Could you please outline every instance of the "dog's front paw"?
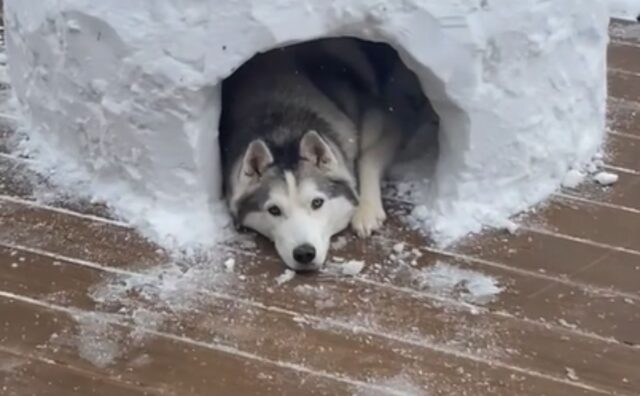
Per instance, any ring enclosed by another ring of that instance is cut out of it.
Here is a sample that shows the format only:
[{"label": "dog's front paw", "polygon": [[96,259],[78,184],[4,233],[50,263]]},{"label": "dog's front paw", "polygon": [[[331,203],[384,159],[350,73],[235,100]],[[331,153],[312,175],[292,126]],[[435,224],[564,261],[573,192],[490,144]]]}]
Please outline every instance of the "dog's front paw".
[{"label": "dog's front paw", "polygon": [[372,232],[378,230],[382,225],[386,219],[386,214],[381,202],[376,204],[371,202],[361,201],[351,220],[351,227],[358,236],[362,238],[370,236]]}]

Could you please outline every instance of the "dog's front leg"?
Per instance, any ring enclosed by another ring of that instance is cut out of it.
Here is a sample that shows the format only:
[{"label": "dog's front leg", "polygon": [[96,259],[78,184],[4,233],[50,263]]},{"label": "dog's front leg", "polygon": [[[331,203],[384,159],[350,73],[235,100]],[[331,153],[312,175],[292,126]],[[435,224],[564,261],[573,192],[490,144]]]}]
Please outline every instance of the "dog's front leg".
[{"label": "dog's front leg", "polygon": [[360,201],[351,221],[351,226],[359,237],[367,237],[382,226],[386,218],[386,214],[383,206],[381,194],[381,180],[387,168],[394,158],[400,139],[399,132],[380,110],[375,109],[368,112],[363,119],[360,149],[360,156],[358,162],[358,169]]},{"label": "dog's front leg", "polygon": [[359,237],[367,237],[374,231],[380,228],[386,219],[386,214],[382,204],[380,180],[383,170],[373,154],[369,155],[363,153],[358,165],[358,170],[360,182],[360,201],[351,221],[351,225],[353,229]]}]

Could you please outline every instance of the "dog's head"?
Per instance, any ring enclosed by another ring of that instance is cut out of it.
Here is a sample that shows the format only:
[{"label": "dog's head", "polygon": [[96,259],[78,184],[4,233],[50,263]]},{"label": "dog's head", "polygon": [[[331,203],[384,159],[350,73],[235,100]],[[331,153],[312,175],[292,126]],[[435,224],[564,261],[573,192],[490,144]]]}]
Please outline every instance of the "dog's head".
[{"label": "dog's head", "polygon": [[243,157],[237,164],[232,177],[229,205],[236,224],[255,230],[273,241],[279,254],[289,268],[298,271],[319,269],[325,261],[332,236],[347,227],[357,204],[356,183],[352,173],[337,149],[315,131],[309,131],[300,140],[296,155],[299,159],[294,166],[282,167],[274,153],[263,140],[258,139],[250,143]]}]

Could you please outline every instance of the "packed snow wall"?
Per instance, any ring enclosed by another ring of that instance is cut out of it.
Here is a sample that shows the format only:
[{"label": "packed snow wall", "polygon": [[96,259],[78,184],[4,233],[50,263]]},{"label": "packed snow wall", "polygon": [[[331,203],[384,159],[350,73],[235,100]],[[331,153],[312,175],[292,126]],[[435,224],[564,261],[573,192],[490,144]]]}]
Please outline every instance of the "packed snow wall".
[{"label": "packed snow wall", "polygon": [[494,224],[550,195],[571,166],[589,159],[599,146],[604,134],[606,85],[607,2],[603,0],[519,0],[401,0],[297,1],[223,0],[109,1],[81,0],[5,0],[5,13],[10,74],[29,138],[25,146],[62,183],[109,204],[116,213],[154,239],[184,245],[216,241],[227,216],[220,206],[219,148],[217,141],[221,81],[257,52],[323,37],[348,36],[391,44],[405,62],[419,77],[422,88],[440,117],[439,154],[435,176],[425,188],[414,218],[444,243],[486,224]]}]

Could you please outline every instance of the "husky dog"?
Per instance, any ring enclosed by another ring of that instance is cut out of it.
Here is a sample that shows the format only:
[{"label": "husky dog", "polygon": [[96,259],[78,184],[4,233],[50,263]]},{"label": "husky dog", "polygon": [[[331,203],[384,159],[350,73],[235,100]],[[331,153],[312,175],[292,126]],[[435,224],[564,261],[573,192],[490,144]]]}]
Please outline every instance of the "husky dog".
[{"label": "husky dog", "polygon": [[397,117],[389,117],[388,104],[379,98],[384,88],[380,83],[382,74],[391,74],[390,70],[376,69],[365,47],[356,39],[328,39],[271,51],[252,58],[223,83],[223,104],[220,127],[225,197],[236,225],[255,230],[273,241],[280,256],[291,269],[301,271],[318,269],[325,261],[332,236],[350,225],[359,237],[366,237],[381,226],[386,217],[381,198],[380,184],[383,173],[392,160],[400,144],[400,123]]}]

